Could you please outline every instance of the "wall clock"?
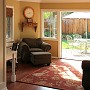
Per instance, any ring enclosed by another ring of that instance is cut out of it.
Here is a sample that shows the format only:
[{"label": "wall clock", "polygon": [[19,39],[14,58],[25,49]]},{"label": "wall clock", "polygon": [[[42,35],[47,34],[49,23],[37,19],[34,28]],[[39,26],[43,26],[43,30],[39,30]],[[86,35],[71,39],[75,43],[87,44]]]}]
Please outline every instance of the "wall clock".
[{"label": "wall clock", "polygon": [[24,17],[28,19],[33,17],[34,16],[34,12],[33,8],[29,7],[26,7],[24,10]]}]

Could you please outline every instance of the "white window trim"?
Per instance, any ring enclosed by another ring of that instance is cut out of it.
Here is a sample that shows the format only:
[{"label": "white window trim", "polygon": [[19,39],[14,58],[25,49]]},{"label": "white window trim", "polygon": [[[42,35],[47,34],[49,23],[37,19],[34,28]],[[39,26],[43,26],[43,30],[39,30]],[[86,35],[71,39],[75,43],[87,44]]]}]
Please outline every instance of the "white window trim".
[{"label": "white window trim", "polygon": [[[58,41],[58,56],[60,58],[62,55],[61,55],[62,50],[61,49],[62,48],[62,43],[61,42],[62,42],[62,38],[61,37],[62,37],[61,15],[60,12],[65,12],[65,11],[68,11],[68,12],[75,12],[75,11],[80,11],[80,12],[90,12],[90,9],[41,9],[41,22],[42,22],[42,11],[50,11],[50,10],[53,11],[54,10],[54,11],[58,11],[59,15],[58,15],[58,18],[59,20],[58,20],[58,30],[57,30],[57,38],[56,41]],[[41,25],[41,37],[42,37],[42,25]],[[47,39],[47,40],[54,40],[54,39],[51,39],[49,38],[49,39]],[[46,38],[44,38],[46,40]],[[41,23],[42,24],[42,23]]]},{"label": "white window trim", "polygon": [[42,38],[45,40],[49,40],[58,41],[58,37],[59,35],[58,31],[60,30],[60,26],[59,23],[60,23],[58,19],[57,21],[57,38],[49,37],[44,37],[44,33],[43,26],[44,28],[44,23],[42,23],[43,22],[44,22],[43,14],[44,15],[43,13],[46,11],[53,11],[58,13],[57,14],[57,15],[60,20],[59,16],[60,14],[58,12],[60,12],[60,10],[56,9],[41,9],[41,37]]},{"label": "white window trim", "polygon": [[6,5],[6,8],[12,8],[13,9],[13,13],[12,22],[13,23],[12,26],[12,34],[11,38],[6,39],[6,42],[14,41],[14,6],[10,6]]}]

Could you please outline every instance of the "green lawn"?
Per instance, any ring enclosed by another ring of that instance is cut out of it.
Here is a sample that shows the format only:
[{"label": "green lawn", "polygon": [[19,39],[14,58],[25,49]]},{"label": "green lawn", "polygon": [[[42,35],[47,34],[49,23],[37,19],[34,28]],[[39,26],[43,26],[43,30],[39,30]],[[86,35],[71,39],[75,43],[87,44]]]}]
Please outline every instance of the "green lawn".
[{"label": "green lawn", "polygon": [[70,46],[68,42],[66,41],[68,40],[62,40],[62,48],[65,49],[72,49],[73,47],[74,46]]}]

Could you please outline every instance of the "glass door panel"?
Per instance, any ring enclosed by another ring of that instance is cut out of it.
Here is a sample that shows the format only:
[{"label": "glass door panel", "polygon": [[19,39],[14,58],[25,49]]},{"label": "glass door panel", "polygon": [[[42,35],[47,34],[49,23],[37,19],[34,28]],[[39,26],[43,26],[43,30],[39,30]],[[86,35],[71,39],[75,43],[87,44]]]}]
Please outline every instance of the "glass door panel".
[{"label": "glass door panel", "polygon": [[77,14],[80,14],[85,13],[83,12],[61,12],[62,26],[62,58],[73,59],[80,59],[80,61],[83,57],[83,59],[85,58],[86,60],[86,57],[90,59],[89,56],[85,56],[88,54],[86,53],[90,53],[89,44],[90,46],[89,42],[90,42],[89,38],[90,40],[89,24],[90,22],[88,18],[84,18],[84,16],[82,19],[82,14],[80,19],[79,15],[80,17],[80,15]]}]

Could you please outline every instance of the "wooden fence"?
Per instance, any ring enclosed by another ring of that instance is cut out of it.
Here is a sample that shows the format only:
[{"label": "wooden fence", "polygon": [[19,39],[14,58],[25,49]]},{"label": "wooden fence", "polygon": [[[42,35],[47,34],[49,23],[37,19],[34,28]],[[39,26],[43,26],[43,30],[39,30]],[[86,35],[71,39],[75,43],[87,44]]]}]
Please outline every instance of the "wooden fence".
[{"label": "wooden fence", "polygon": [[[75,34],[75,33],[83,35],[81,34],[84,34],[86,31],[86,19],[73,19],[69,18],[71,19],[62,19],[62,33],[65,34]],[[87,19],[87,24],[88,28],[87,29],[89,33],[90,31],[90,19]]]}]

